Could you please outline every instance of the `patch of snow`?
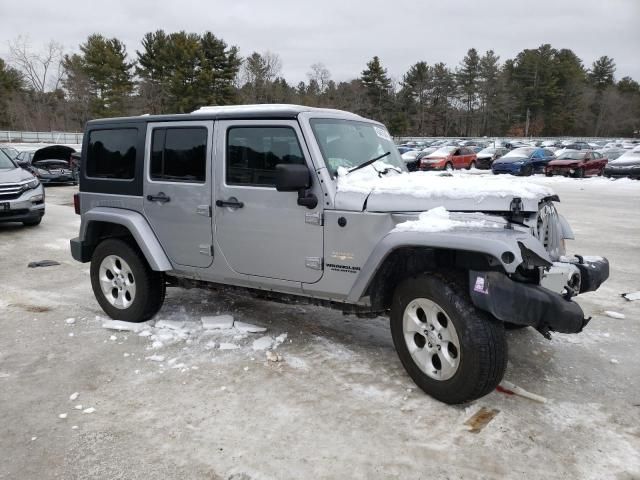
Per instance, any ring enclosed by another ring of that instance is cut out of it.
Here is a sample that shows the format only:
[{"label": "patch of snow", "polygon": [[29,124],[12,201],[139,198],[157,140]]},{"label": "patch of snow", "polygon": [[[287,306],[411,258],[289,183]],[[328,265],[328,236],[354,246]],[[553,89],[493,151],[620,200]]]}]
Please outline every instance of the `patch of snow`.
[{"label": "patch of snow", "polygon": [[394,228],[393,232],[423,232],[428,233],[445,231],[457,228],[503,228],[503,225],[482,218],[483,214],[470,213],[466,214],[462,213],[456,213],[455,218],[451,218],[451,214],[442,206],[420,213],[417,220],[411,220],[400,223]]},{"label": "patch of snow", "polygon": [[90,407],[83,410],[83,413],[88,414],[94,413],[96,411],[95,408],[91,407]]},{"label": "patch of snow", "polygon": [[418,198],[429,198],[442,197],[450,199],[468,199],[477,201],[489,197],[498,197],[502,198],[517,197],[532,199],[554,195],[550,188],[513,177],[502,176],[464,175],[457,174],[444,176],[438,173],[428,172],[414,172],[381,177],[372,169],[362,169],[347,175],[347,170],[339,167],[337,187],[339,192],[348,192],[364,194],[370,193],[383,193],[403,195],[408,195]]},{"label": "patch of snow", "polygon": [[65,321],[65,323],[70,325],[75,324],[76,320],[75,318],[67,318]]},{"label": "patch of snow", "polygon": [[202,326],[205,330],[209,330],[230,329],[234,326],[234,319],[232,315],[219,315],[215,316],[205,316],[201,317]]},{"label": "patch of snow", "polygon": [[621,313],[613,311],[604,311],[604,314],[607,316],[611,318],[618,319],[625,319],[625,315]]},{"label": "patch of snow", "polygon": [[186,323],[183,321],[165,320],[161,320],[155,323],[155,327],[158,329],[183,330],[186,326]]},{"label": "patch of snow", "polygon": [[79,392],[74,392],[69,396],[69,400],[72,401],[76,400],[79,396]]},{"label": "patch of snow", "polygon": [[113,335],[108,338],[112,341],[116,341],[117,340],[117,336]]},{"label": "patch of snow", "polygon": [[619,361],[616,359],[612,358],[611,360],[610,358],[610,363],[613,364],[619,364]]},{"label": "patch of snow", "polygon": [[76,425],[74,425],[70,428],[73,430],[77,430],[79,427]]},{"label": "patch of snow", "polygon": [[257,339],[252,343],[252,347],[254,351],[258,351],[265,350],[271,348],[275,341],[272,337],[268,336],[264,336]]},{"label": "patch of snow", "polygon": [[241,348],[237,345],[232,343],[226,343],[222,342],[224,343],[220,343],[219,348],[221,350],[233,350]]},{"label": "patch of snow", "polygon": [[266,331],[267,329],[265,327],[261,327],[247,323],[238,321],[234,322],[234,326],[238,331],[248,333],[261,333]]},{"label": "patch of snow", "polygon": [[62,419],[66,419],[67,417],[67,413],[62,413],[58,415],[58,418]]},{"label": "patch of snow", "polygon": [[148,337],[152,335],[152,332],[149,330],[142,330],[138,335],[138,336],[143,337]]},{"label": "patch of snow", "polygon": [[82,410],[83,408],[84,407],[80,404],[77,405],[76,406],[75,404],[74,409],[78,410]]}]

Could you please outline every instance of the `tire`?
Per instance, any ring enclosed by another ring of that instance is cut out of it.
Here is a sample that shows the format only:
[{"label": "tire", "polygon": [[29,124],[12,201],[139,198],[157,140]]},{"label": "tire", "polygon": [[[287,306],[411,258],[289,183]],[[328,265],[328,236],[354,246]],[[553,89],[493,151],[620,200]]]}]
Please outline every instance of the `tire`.
[{"label": "tire", "polygon": [[[390,317],[392,338],[399,357],[406,371],[420,389],[429,395],[447,404],[459,404],[479,398],[493,391],[503,378],[507,362],[507,346],[503,324],[475,308],[471,302],[462,276],[455,282],[437,273],[428,273],[406,279],[395,289]],[[450,363],[445,365],[441,356],[457,363],[453,372]],[[424,356],[425,363],[422,368],[414,357]],[[428,316],[423,309],[420,315],[421,305],[431,309]],[[441,332],[447,330],[439,340],[434,332]],[[430,307],[428,301],[437,308]],[[418,332],[424,326],[424,332]],[[416,332],[411,334],[415,326]]]},{"label": "tire", "polygon": [[585,174],[584,169],[582,168],[578,168],[575,172],[573,176],[575,177],[573,178],[584,178]]},{"label": "tire", "polygon": [[545,172],[546,177],[553,177],[554,174],[551,172]]},{"label": "tire", "polygon": [[470,170],[478,167],[476,167],[476,163],[477,162],[473,161],[468,165],[470,166],[466,169]]},{"label": "tire", "polygon": [[32,220],[24,221],[22,222],[24,226],[28,227],[32,227],[37,226],[41,223],[43,216],[39,216],[39,218]]},{"label": "tire", "polygon": [[530,166],[525,166],[521,171],[521,175],[524,176],[531,176],[533,172],[533,168]]},{"label": "tire", "polygon": [[450,172],[454,170],[453,164],[450,162],[446,162],[444,170]]},{"label": "tire", "polygon": [[527,326],[529,325],[524,325],[507,322],[504,322],[504,326],[505,330],[517,330],[525,328],[529,327]]},{"label": "tire", "polygon": [[[91,282],[95,297],[106,314],[113,319],[137,323],[146,321],[153,317],[160,309],[164,301],[166,289],[164,273],[151,270],[145,258],[137,248],[120,239],[111,238],[103,241],[96,247],[92,256],[90,271]],[[114,284],[106,294],[108,282],[119,282],[120,287]],[[121,274],[122,278],[115,278]]]}]

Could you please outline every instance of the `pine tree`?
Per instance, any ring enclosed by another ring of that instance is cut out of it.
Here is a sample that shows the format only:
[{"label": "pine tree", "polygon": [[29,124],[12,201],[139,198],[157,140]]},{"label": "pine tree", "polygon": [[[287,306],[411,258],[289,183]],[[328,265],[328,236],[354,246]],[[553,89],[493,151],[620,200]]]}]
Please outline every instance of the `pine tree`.
[{"label": "pine tree", "polygon": [[464,135],[469,136],[471,135],[474,112],[477,103],[479,76],[480,60],[478,53],[475,48],[471,48],[463,59],[462,63],[455,76],[460,95],[464,103],[466,112],[465,121]]},{"label": "pine tree", "polygon": [[607,56],[603,56],[593,62],[591,70],[588,73],[588,78],[592,87],[595,89],[595,95],[590,109],[594,118],[593,135],[597,136],[601,134],[602,126],[605,121],[605,117],[609,113],[605,107],[608,103],[607,92],[614,84],[615,63],[613,59]]},{"label": "pine tree", "polygon": [[428,101],[433,87],[433,75],[431,69],[426,62],[422,61],[411,66],[405,75],[402,84],[403,89],[400,95],[406,95],[410,100],[410,105],[415,105],[417,122],[417,128],[416,133],[419,135],[426,135],[426,117],[429,105]]},{"label": "pine tree", "polygon": [[367,68],[362,72],[360,80],[366,92],[369,102],[368,108],[366,110],[367,115],[377,120],[381,121],[385,121],[385,109],[390,100],[391,90],[391,81],[387,75],[387,70],[382,67],[378,56],[374,56],[372,60],[367,63]]},{"label": "pine tree", "polygon": [[25,82],[20,72],[13,68],[6,65],[3,59],[0,58],[0,112],[5,112],[0,115],[0,126],[6,127],[10,126],[10,118],[8,114],[8,103],[14,96],[23,92],[25,88]]},{"label": "pine tree", "polygon": [[495,134],[497,127],[497,117],[499,116],[500,76],[499,56],[495,55],[494,50],[489,50],[479,59],[478,78],[479,107],[481,116],[480,127],[480,135],[490,135]]}]

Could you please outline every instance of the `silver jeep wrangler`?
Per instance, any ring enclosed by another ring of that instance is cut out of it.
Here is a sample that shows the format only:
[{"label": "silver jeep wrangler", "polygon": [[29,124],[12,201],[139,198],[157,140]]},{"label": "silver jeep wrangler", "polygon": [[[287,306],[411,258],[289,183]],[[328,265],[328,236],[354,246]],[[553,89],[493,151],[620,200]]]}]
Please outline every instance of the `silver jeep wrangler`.
[{"label": "silver jeep wrangler", "polygon": [[465,402],[489,393],[500,383],[508,360],[504,328],[531,326],[549,338],[550,332],[579,333],[588,321],[572,296],[597,289],[610,275],[607,259],[566,255],[563,241],[572,237],[571,228],[553,207],[558,198],[545,187],[501,177],[408,172],[384,125],[347,112],[287,105],[262,105],[229,107],[205,107],[191,114],[94,120],[87,124],[81,156],[80,192],[76,199],[76,211],[82,216],[79,236],[70,242],[74,259],[91,263],[91,281],[96,298],[106,313],[114,319],[140,323],[153,317],[162,306],[167,285],[216,284],[280,301],[305,302],[334,308],[363,317],[389,315],[392,337],[401,362],[415,383],[431,396],[449,404]]}]

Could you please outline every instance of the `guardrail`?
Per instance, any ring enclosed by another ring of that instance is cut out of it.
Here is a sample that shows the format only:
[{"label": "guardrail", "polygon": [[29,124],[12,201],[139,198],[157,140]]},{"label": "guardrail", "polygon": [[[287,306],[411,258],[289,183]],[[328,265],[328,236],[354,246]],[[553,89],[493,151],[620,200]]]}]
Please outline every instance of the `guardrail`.
[{"label": "guardrail", "polygon": [[64,144],[82,144],[83,133],[75,132],[57,132],[59,131],[43,132],[15,131],[4,131],[0,130],[0,143],[4,143],[8,144],[13,143],[41,143]]}]

